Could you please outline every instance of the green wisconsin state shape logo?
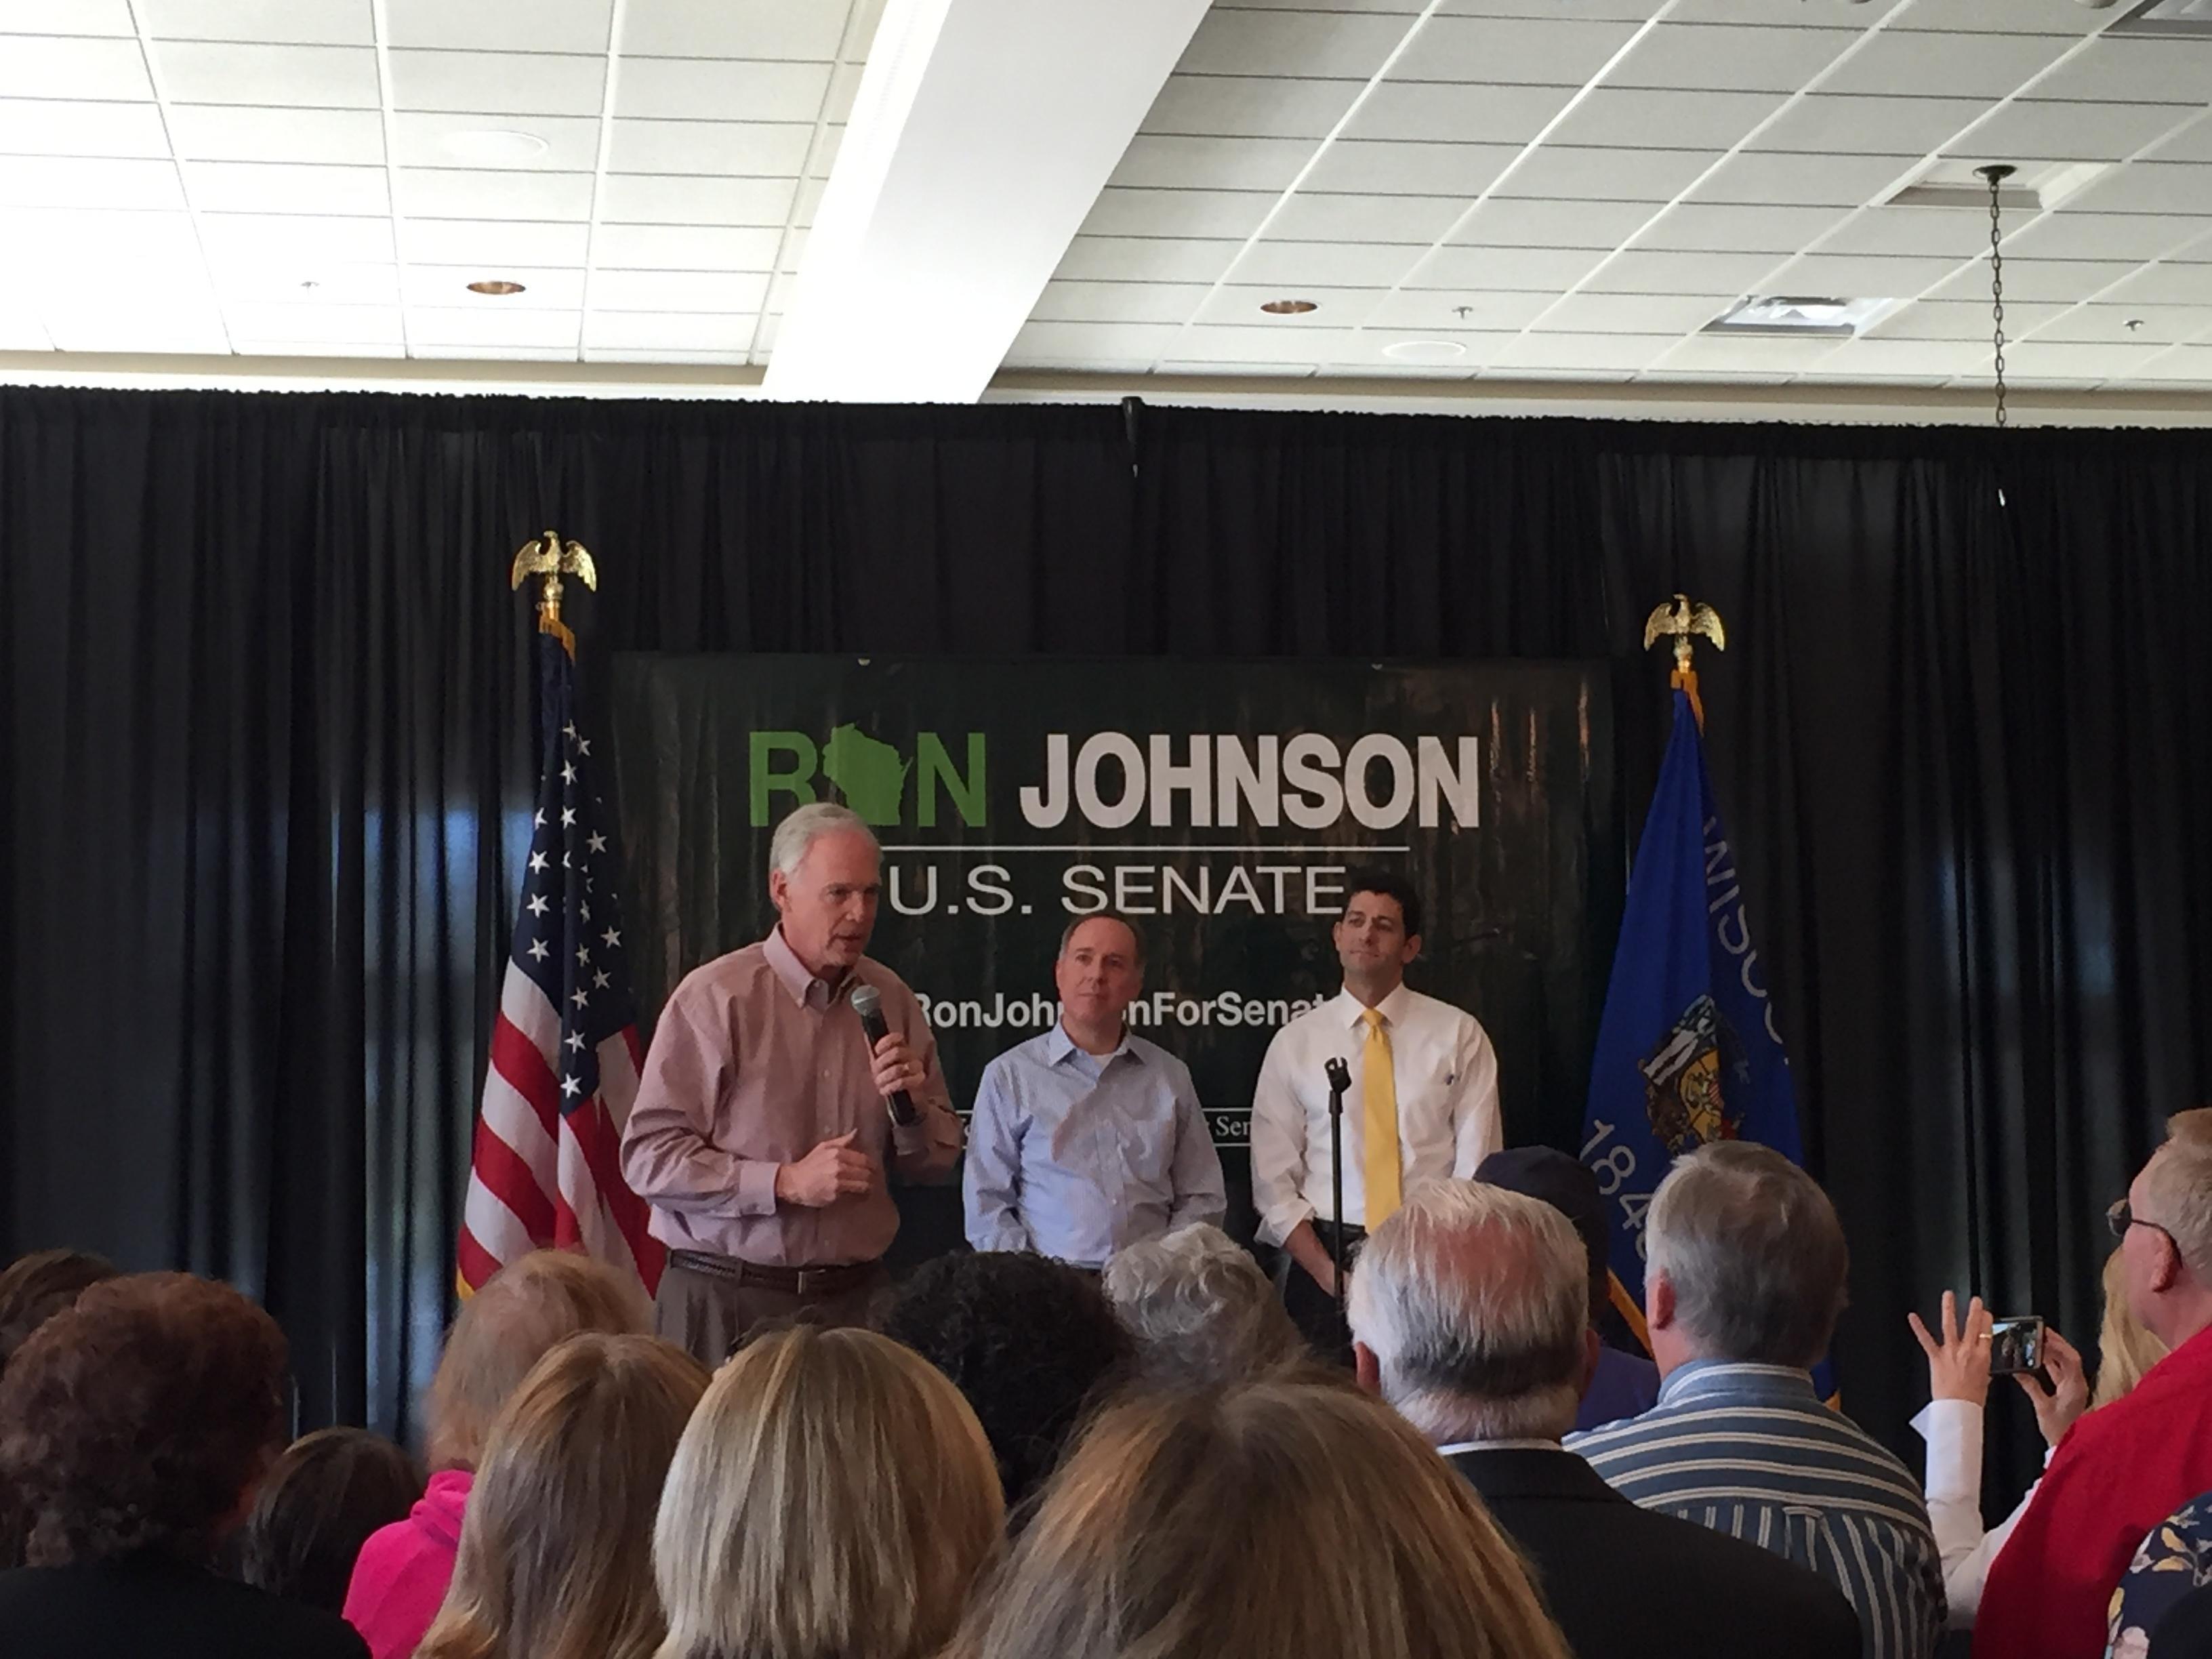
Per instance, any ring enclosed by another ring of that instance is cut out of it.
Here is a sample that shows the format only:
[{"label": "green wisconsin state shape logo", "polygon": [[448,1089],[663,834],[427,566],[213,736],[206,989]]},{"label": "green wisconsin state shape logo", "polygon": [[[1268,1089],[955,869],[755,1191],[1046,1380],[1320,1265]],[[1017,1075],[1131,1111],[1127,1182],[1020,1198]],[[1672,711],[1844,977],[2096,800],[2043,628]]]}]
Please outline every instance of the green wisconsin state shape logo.
[{"label": "green wisconsin state shape logo", "polygon": [[848,723],[836,726],[820,754],[820,771],[842,793],[848,805],[872,827],[891,827],[902,823],[903,792],[911,765],[896,749]]}]

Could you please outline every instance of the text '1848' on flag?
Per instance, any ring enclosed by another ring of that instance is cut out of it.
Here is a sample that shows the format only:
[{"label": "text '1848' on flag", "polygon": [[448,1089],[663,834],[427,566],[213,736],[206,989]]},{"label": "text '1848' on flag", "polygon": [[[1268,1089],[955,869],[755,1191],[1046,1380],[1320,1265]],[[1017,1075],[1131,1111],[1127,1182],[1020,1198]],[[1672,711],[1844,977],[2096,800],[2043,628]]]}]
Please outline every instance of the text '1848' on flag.
[{"label": "text '1848' on flag", "polygon": [[592,784],[592,744],[575,725],[575,664],[561,638],[539,635],[541,763],[531,845],[476,1129],[456,1268],[464,1295],[481,1287],[496,1269],[535,1248],[574,1249],[635,1273],[648,1293],[657,1286],[665,1250],[647,1232],[648,1207],[622,1181],[618,1156],[620,1131],[636,1092],[641,1050],[617,900],[619,873],[604,801]]}]

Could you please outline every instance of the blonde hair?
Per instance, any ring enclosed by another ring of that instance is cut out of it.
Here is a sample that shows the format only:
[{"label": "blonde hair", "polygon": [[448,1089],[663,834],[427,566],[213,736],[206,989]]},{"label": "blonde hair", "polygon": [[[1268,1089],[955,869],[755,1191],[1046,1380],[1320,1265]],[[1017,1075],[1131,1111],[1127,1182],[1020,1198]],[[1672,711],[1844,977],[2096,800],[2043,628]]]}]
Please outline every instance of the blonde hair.
[{"label": "blonde hair", "polygon": [[[1395,1413],[1331,1380],[1269,1380],[1218,1393],[1133,1396],[1104,1411],[1057,1475],[997,1579],[979,1599],[946,1659],[1276,1659],[1291,1653],[1354,1653],[1366,1659],[1567,1659],[1568,1650],[1517,1557],[1470,1487]],[[1328,1547],[1311,1547],[1316,1517],[1328,1518]]]},{"label": "blonde hair", "polygon": [[2146,1202],[2138,1213],[2142,1220],[2157,1225],[2172,1239],[2184,1267],[2200,1285],[2212,1290],[2212,1108],[2202,1108],[2173,1115],[2167,1121],[2168,1139],[2150,1158],[2142,1176]]},{"label": "blonde hair", "polygon": [[444,1604],[417,1651],[417,1659],[646,1659],[665,1629],[653,1583],[649,1547],[652,1522],[678,1439],[709,1380],[705,1369],[684,1352],[650,1338],[586,1334],[561,1342],[532,1369],[495,1422],[471,1491],[454,1571]]},{"label": "blonde hair", "polygon": [[939,1652],[955,1628],[976,1575],[994,1553],[1004,1520],[1003,1498],[991,1449],[975,1413],[948,1378],[913,1352],[871,1331],[799,1327],[763,1337],[737,1354],[714,1378],[678,1448],[653,1531],[653,1566],[669,1625],[659,1659],[915,1659]]},{"label": "blonde hair", "polygon": [[2104,1316],[2099,1340],[2098,1370],[2089,1408],[2094,1409],[2112,1403],[2133,1389],[2148,1370],[2168,1352],[2166,1344],[2133,1316],[2126,1296],[2122,1252],[2116,1249],[2108,1255],[2103,1271]]},{"label": "blonde hair", "polygon": [[428,1462],[432,1468],[472,1468],[482,1454],[494,1419],[534,1365],[563,1339],[585,1332],[641,1335],[649,1333],[651,1310],[637,1281],[610,1266],[572,1252],[548,1249],[530,1252],[499,1271],[465,1304],[450,1328],[427,1399]]}]

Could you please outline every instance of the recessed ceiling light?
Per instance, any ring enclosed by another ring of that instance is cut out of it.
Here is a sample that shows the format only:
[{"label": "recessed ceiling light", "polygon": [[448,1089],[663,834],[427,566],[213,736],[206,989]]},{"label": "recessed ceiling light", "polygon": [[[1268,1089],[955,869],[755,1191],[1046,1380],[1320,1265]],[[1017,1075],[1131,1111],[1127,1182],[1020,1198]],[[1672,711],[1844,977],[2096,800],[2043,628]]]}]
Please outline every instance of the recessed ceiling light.
[{"label": "recessed ceiling light", "polygon": [[548,142],[534,134],[515,130],[460,130],[446,134],[441,141],[443,149],[459,158],[486,162],[528,161],[548,151]]},{"label": "recessed ceiling light", "polygon": [[1705,326],[1705,331],[1719,333],[1768,334],[1844,337],[1852,337],[1896,303],[1889,298],[1850,300],[1804,296],[1751,296]]},{"label": "recessed ceiling light", "polygon": [[1279,299],[1263,303],[1260,307],[1262,312],[1273,315],[1298,315],[1310,313],[1319,309],[1316,302],[1302,299]]},{"label": "recessed ceiling light", "polygon": [[520,294],[525,291],[525,285],[510,280],[500,279],[486,279],[469,283],[466,286],[469,291],[480,295],[493,296],[506,296]]},{"label": "recessed ceiling light", "polygon": [[1411,339],[1395,342],[1382,348],[1384,356],[1403,362],[1436,364],[1458,360],[1466,355],[1466,346],[1461,342],[1434,339]]}]

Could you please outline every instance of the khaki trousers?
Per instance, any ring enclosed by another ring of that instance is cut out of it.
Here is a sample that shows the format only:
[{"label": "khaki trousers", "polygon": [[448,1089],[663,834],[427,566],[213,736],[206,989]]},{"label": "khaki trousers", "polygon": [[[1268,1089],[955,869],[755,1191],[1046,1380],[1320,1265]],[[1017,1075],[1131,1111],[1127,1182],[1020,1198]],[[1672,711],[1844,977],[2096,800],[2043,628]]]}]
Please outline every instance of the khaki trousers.
[{"label": "khaki trousers", "polygon": [[732,1279],[668,1261],[654,1298],[655,1334],[687,1350],[710,1369],[717,1367],[749,1336],[765,1327],[799,1323],[852,1327],[867,1323],[876,1298],[889,1284],[889,1273],[878,1264],[859,1285],[832,1296],[811,1295],[739,1284]]}]

